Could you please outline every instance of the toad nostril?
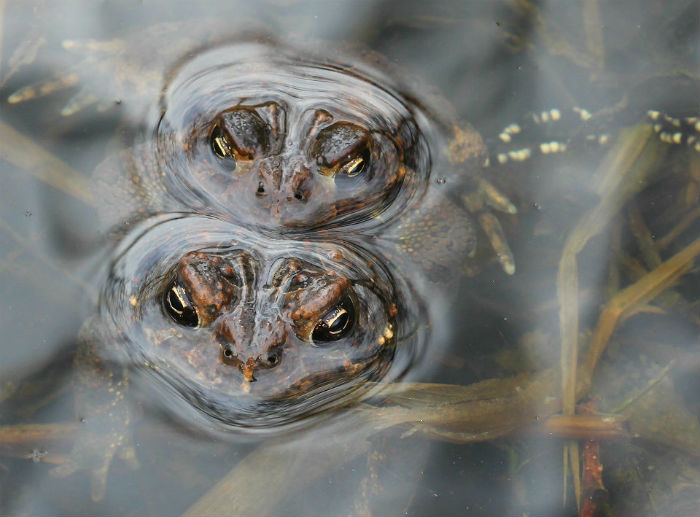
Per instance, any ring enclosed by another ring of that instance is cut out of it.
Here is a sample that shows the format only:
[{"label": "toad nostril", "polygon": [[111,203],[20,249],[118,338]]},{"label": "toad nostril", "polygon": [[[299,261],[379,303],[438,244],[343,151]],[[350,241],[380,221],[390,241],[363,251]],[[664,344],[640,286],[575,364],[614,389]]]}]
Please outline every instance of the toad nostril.
[{"label": "toad nostril", "polygon": [[299,190],[297,190],[294,194],[294,198],[299,201],[302,201],[304,198],[303,192]]},{"label": "toad nostril", "polygon": [[236,356],[234,349],[231,345],[226,345],[222,347],[221,359],[224,364],[231,365],[236,365],[240,362]]},{"label": "toad nostril", "polygon": [[267,357],[267,363],[269,367],[273,367],[278,365],[281,359],[280,354],[278,353],[270,353]]}]

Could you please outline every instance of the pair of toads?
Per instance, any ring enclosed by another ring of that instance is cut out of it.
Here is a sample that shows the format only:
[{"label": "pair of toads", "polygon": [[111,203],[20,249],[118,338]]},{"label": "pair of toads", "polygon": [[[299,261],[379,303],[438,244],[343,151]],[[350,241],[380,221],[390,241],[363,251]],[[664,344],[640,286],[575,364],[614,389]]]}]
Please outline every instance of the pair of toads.
[{"label": "pair of toads", "polygon": [[487,151],[478,133],[467,124],[458,125],[419,98],[382,58],[370,53],[332,53],[283,46],[265,38],[215,45],[179,61],[168,71],[143,125],[149,128],[126,149],[112,154],[96,169],[94,183],[102,218],[123,228],[106,268],[97,315],[84,324],[77,360],[76,407],[83,423],[80,438],[67,462],[54,471],[63,476],[85,467],[93,471],[93,498],[99,499],[104,492],[108,468],[115,454],[136,461],[128,436],[131,416],[126,397],[129,371],[138,370],[199,415],[230,428],[243,429],[289,425],[356,399],[382,381],[397,379],[418,357],[430,334],[439,324],[446,283],[453,280],[477,245],[472,218],[480,222],[506,272],[514,272],[512,257],[493,209],[514,214],[515,207],[480,175]]}]

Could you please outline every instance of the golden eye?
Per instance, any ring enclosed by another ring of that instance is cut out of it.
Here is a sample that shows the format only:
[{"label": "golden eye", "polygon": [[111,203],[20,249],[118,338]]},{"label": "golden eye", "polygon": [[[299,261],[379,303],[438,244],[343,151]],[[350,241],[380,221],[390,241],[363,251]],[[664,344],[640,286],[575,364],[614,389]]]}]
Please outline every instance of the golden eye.
[{"label": "golden eye", "polygon": [[230,170],[234,170],[236,166],[236,154],[235,149],[230,140],[228,135],[221,128],[218,124],[213,127],[210,137],[210,144],[213,152],[222,162],[227,164],[227,166]]},{"label": "golden eye", "polygon": [[339,340],[348,335],[355,323],[355,311],[353,303],[349,297],[345,297],[334,307],[325,314],[316,325],[311,336],[313,344],[320,344]]},{"label": "golden eye", "polygon": [[352,160],[341,167],[341,168],[338,172],[346,175],[349,177],[353,177],[359,174],[363,171],[365,166],[365,160],[361,157],[357,157]]},{"label": "golden eye", "polygon": [[369,149],[366,146],[360,153],[354,156],[344,163],[337,169],[336,176],[340,175],[341,177],[354,178],[362,174],[368,166],[370,155]]},{"label": "golden eye", "polygon": [[183,326],[190,327],[198,327],[200,321],[196,309],[191,301],[189,296],[184,287],[178,284],[173,284],[168,290],[165,295],[163,302],[164,307],[169,316],[177,323]]}]

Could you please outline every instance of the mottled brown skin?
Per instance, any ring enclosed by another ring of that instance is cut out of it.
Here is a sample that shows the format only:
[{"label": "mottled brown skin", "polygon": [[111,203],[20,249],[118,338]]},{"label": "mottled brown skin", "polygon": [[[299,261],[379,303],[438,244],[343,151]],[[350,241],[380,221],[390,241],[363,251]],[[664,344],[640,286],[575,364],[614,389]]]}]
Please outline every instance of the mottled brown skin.
[{"label": "mottled brown skin", "polygon": [[[178,323],[172,321],[162,330],[154,330],[151,336],[155,343],[162,342],[163,356],[169,359],[157,367],[163,368],[173,361],[180,363],[179,368],[199,384],[210,387],[229,386],[240,394],[255,393],[257,386],[273,384],[279,387],[274,396],[278,399],[300,400],[315,389],[340,379],[356,376],[374,365],[354,362],[351,357],[337,363],[337,368],[319,374],[319,361],[299,361],[293,354],[307,343],[320,319],[352,291],[347,279],[330,271],[295,273],[300,265],[298,260],[289,260],[267,292],[254,284],[255,276],[250,266],[250,259],[240,256],[230,260],[218,255],[197,252],[183,256],[176,268],[176,282],[185,290],[198,317],[198,329],[203,336],[197,342],[188,337],[179,338]],[[385,226],[377,243],[385,257],[399,269],[410,271],[416,267],[431,279],[441,282],[451,281],[474,244],[474,228],[463,210],[436,186],[420,201]],[[100,420],[113,423],[103,434],[89,429],[81,434],[67,466],[56,469],[56,475],[68,475],[81,468],[92,470],[93,499],[103,498],[109,466],[116,453],[135,464],[128,426],[131,418],[127,403],[122,399],[114,406],[109,406],[109,417]],[[77,391],[87,394],[78,404],[78,412],[96,416],[106,410],[99,392],[113,397],[111,382],[102,385],[98,391],[84,388],[84,382],[79,378]],[[93,354],[80,354],[78,368],[94,383],[96,379],[92,363],[100,358],[94,342],[90,341],[81,346],[83,350],[93,350]],[[362,330],[388,349],[392,346],[390,328],[366,328]],[[122,397],[129,383],[123,372],[115,377]],[[150,195],[159,190],[143,190],[143,183],[131,182],[135,188]],[[301,283],[303,288],[289,289],[296,282]],[[287,368],[292,363],[299,368]],[[451,188],[449,181],[443,188]]]},{"label": "mottled brown skin", "polygon": [[[408,205],[394,214],[377,211],[367,226],[361,222],[347,231],[385,237],[392,260],[407,260],[428,270],[438,267],[455,267],[475,250],[476,234],[470,213],[481,222],[483,217],[489,217],[492,209],[491,196],[480,191],[480,178],[462,174],[466,170],[474,170],[486,155],[486,148],[474,128],[466,126],[470,141],[471,148],[453,153],[451,149],[444,149],[451,173],[443,176],[440,185],[434,179],[424,193],[411,199]],[[269,157],[255,158],[250,154],[248,159],[236,161],[238,179],[232,183],[227,177],[220,193],[236,207],[245,196],[252,200],[250,212],[263,228],[283,226],[304,232],[304,216],[311,209],[315,216],[308,226],[312,228],[332,221],[339,213],[368,210],[399,184],[407,190],[420,190],[422,180],[406,167],[400,164],[384,179],[384,186],[373,199],[360,196],[340,204],[331,200],[336,188],[327,188],[327,177],[309,171],[309,167],[293,157]],[[111,223],[130,220],[129,214],[146,214],[171,209],[184,209],[181,205],[171,200],[162,182],[157,181],[150,171],[157,169],[153,156],[147,147],[140,146],[122,152],[107,159],[96,172],[95,188],[104,202],[103,213]],[[341,168],[363,154],[359,138],[344,142],[342,147],[352,149],[348,153],[329,143],[314,145],[314,159],[320,168]],[[487,231],[488,238],[500,238],[503,244],[499,249],[508,249],[502,231],[498,228],[493,232]],[[202,164],[197,173],[214,179],[216,174],[210,165]],[[512,212],[506,199],[496,210]],[[406,151],[399,146],[393,156],[396,160]],[[456,138],[450,141],[453,147]]]},{"label": "mottled brown skin", "polygon": [[388,132],[363,127],[363,122],[346,120],[339,114],[334,117],[325,110],[311,110],[293,127],[279,127],[285,123],[285,108],[274,101],[260,105],[242,105],[223,112],[207,123],[201,124],[183,139],[171,130],[163,131],[154,139],[109,156],[95,171],[93,185],[94,196],[102,201],[101,218],[109,225],[132,219],[134,215],[175,210],[193,210],[214,213],[257,230],[278,233],[301,232],[349,224],[361,224],[380,215],[402,191],[424,191],[427,171],[418,172],[410,161],[418,142],[407,142]]},{"label": "mottled brown skin", "polygon": [[[229,204],[237,206],[248,196],[253,201],[250,212],[262,228],[279,227],[310,230],[332,222],[344,214],[375,210],[371,224],[355,223],[346,231],[371,234],[388,244],[386,253],[395,264],[413,263],[430,274],[433,279],[449,280],[449,271],[454,271],[476,247],[475,231],[468,212],[468,206],[480,222],[490,214],[490,207],[485,200],[489,198],[479,192],[480,178],[459,177],[459,172],[472,171],[486,158],[486,149],[478,133],[468,125],[459,129],[440,159],[449,161],[454,172],[442,178],[441,184],[433,182],[424,191],[424,177],[400,161],[413,151],[405,147],[408,143],[392,137],[393,146],[385,146],[382,154],[373,151],[370,131],[357,124],[345,121],[335,121],[327,112],[317,112],[314,122],[304,138],[309,141],[310,161],[302,154],[266,155],[259,149],[268,149],[274,131],[271,125],[242,136],[229,129],[225,140],[236,163],[237,180],[222,187],[221,197],[230,199]],[[369,180],[377,186],[371,193],[364,191],[343,199],[338,199],[339,184],[343,182],[363,181],[362,174],[372,174]],[[403,208],[385,213],[379,208],[397,187],[418,193]],[[494,239],[501,238],[504,245],[496,249],[508,249],[499,226],[490,237]],[[342,220],[329,226],[340,229],[348,224]],[[504,256],[504,263],[512,263],[512,257]],[[208,168],[202,167],[197,173],[206,174]],[[220,127],[220,121],[214,121],[214,127]],[[234,143],[246,139],[246,145]],[[247,151],[235,150],[243,146]],[[349,178],[348,170],[355,175]],[[220,162],[228,159],[217,157]]]},{"label": "mottled brown skin", "polygon": [[[284,230],[306,230],[334,222],[342,216],[368,212],[372,209],[382,210],[392,195],[401,185],[406,169],[402,161],[402,150],[389,135],[362,127],[361,123],[338,119],[325,110],[312,110],[299,121],[300,127],[287,127],[286,107],[274,101],[262,105],[238,106],[219,114],[208,128],[204,126],[205,135],[192,135],[195,146],[202,139],[210,148],[210,159],[203,158],[190,166],[194,182],[215,193],[215,200],[228,207],[235,207],[235,217],[256,227]],[[167,154],[174,154],[178,151],[167,147]]]},{"label": "mottled brown skin", "polygon": [[[332,271],[321,271],[303,264],[301,260],[289,259],[276,271],[270,284],[262,287],[256,282],[257,272],[249,255],[239,255],[232,257],[195,252],[186,255],[178,262],[176,277],[168,293],[180,292],[197,320],[196,328],[210,333],[213,347],[219,351],[218,357],[194,347],[188,354],[188,361],[196,363],[199,376],[212,386],[222,383],[220,371],[228,371],[221,364],[240,370],[242,380],[253,382],[268,369],[279,367],[300,378],[313,377],[312,364],[300,363],[301,369],[288,370],[284,368],[285,350],[314,343],[314,331],[329,313],[345,299],[352,301],[354,294],[349,280]],[[275,383],[279,386],[293,386],[299,379],[275,375]],[[384,329],[364,328],[364,332],[382,333]],[[356,323],[354,314],[347,322],[348,330]],[[168,356],[182,352],[179,343]],[[182,324],[176,313],[169,311],[176,323]]]},{"label": "mottled brown skin", "polygon": [[118,335],[126,352],[133,355],[135,363],[148,363],[156,370],[176,372],[183,386],[191,379],[199,392],[212,391],[234,400],[243,390],[257,400],[274,400],[288,395],[301,380],[315,378],[321,384],[347,367],[354,372],[360,372],[394,346],[386,333],[396,326],[396,311],[390,308],[397,288],[386,268],[366,249],[323,242],[303,243],[292,240],[269,240],[224,221],[196,215],[168,214],[143,221],[118,247],[101,298],[100,310],[109,333]]},{"label": "mottled brown skin", "polygon": [[[394,144],[381,153],[373,145],[372,133],[362,120],[346,120],[320,108],[309,119],[301,140],[312,141],[307,154],[285,148],[283,142],[290,129],[285,107],[275,102],[253,102],[226,107],[195,133],[206,143],[210,160],[196,160],[191,174],[217,192],[223,205],[245,204],[253,222],[268,228],[299,230],[328,226],[346,214],[364,213],[376,223],[369,232],[383,255],[397,269],[443,281],[452,281],[465,256],[475,249],[475,233],[467,212],[473,215],[488,236],[505,270],[512,273],[513,261],[492,209],[514,213],[512,205],[479,176],[487,151],[477,131],[466,124],[438,123],[440,138],[430,141],[434,160],[432,177],[421,177],[407,160],[416,142],[403,138],[399,127],[382,135]],[[231,385],[242,393],[273,379],[281,387],[277,397],[300,397],[334,376],[353,376],[363,365],[350,361],[337,372],[327,372],[325,377],[309,364],[291,373],[285,369],[296,345],[308,343],[318,322],[352,290],[347,278],[329,271],[316,271],[306,280],[297,278],[298,261],[291,260],[276,287],[255,288],[250,259],[195,252],[180,258],[174,280],[190,300],[201,338],[193,348],[172,320],[163,330],[147,329],[164,352],[159,368],[184,361],[194,381],[209,387]],[[76,406],[85,428],[67,462],[53,472],[64,476],[82,468],[92,470],[94,500],[103,496],[109,466],[115,453],[135,464],[128,428],[132,418],[124,396],[129,382],[121,367],[112,368],[100,355],[106,338],[100,335],[100,325],[88,323],[84,327],[77,359]],[[173,60],[218,39],[208,24],[199,33],[164,24],[98,49],[106,54],[86,61],[84,68],[93,80],[95,67],[105,70],[102,83],[95,89],[85,85],[61,112],[69,116],[93,101],[95,91],[104,95],[103,105],[118,103],[140,117],[144,107],[155,104]],[[135,146],[108,159],[95,173],[95,191],[102,206],[101,216],[111,224],[156,212],[192,208],[173,199],[161,175],[179,173],[179,169],[162,169],[162,158],[148,144]],[[382,156],[388,165],[380,168],[374,193],[338,198],[334,177],[342,178]],[[19,102],[78,83],[79,72],[74,71],[15,93],[9,102]],[[399,213],[383,212],[383,203],[399,187],[421,192]],[[387,60],[367,51],[364,60],[379,69],[394,70]],[[366,325],[363,330],[378,340],[386,340],[386,329]],[[172,142],[164,154],[187,153],[191,145]],[[353,99],[339,94],[338,104],[351,104]],[[289,291],[288,285],[297,281],[304,287]],[[160,293],[163,304],[167,294],[174,283]],[[362,225],[353,227],[352,232],[364,230]],[[66,48],[80,48],[75,41]],[[429,187],[420,183],[430,178]]]}]

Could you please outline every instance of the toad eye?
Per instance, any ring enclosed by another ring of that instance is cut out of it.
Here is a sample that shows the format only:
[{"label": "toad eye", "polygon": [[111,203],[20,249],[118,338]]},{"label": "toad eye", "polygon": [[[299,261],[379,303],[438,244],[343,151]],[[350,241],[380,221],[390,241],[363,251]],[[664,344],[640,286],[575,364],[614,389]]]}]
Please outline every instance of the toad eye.
[{"label": "toad eye", "polygon": [[270,145],[270,127],[256,111],[256,107],[237,107],[219,115],[213,123],[209,135],[209,144],[213,153],[218,159],[220,163],[232,171],[243,162],[249,162],[269,151]]},{"label": "toad eye", "polygon": [[361,177],[370,170],[371,146],[372,137],[369,131],[362,127],[348,122],[336,122],[320,131],[311,148],[311,156],[319,164],[319,173],[325,176],[334,178],[337,182]]},{"label": "toad eye", "polygon": [[210,134],[210,145],[213,152],[226,167],[231,171],[235,170],[237,164],[235,148],[228,135],[217,123]]},{"label": "toad eye", "polygon": [[352,301],[349,297],[345,297],[334,307],[325,314],[316,325],[311,336],[312,342],[317,345],[339,340],[348,335],[354,326],[355,320],[355,309]]},{"label": "toad eye", "polygon": [[197,312],[187,292],[184,287],[178,284],[173,284],[165,294],[163,302],[165,310],[172,319],[177,323],[186,327],[198,327],[200,322]]},{"label": "toad eye", "polygon": [[367,169],[370,158],[370,152],[368,147],[364,147],[360,152],[351,157],[338,168],[335,174],[335,179],[355,178],[361,175]]}]

